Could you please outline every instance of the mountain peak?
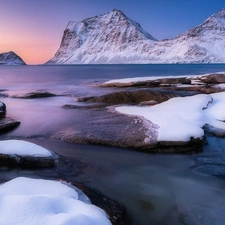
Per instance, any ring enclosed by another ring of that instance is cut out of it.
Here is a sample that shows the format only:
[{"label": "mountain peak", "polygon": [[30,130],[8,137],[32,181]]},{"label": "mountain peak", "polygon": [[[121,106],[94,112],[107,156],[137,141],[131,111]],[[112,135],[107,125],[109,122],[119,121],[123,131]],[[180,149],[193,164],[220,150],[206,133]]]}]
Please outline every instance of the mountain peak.
[{"label": "mountain peak", "polygon": [[212,16],[219,18],[225,19],[225,8],[222,9],[213,15]]},{"label": "mountain peak", "polygon": [[[144,30],[142,28],[139,24],[128,17],[120,10],[114,9],[107,13],[85,19],[80,22],[76,22],[70,21],[65,29],[61,44],[59,49],[56,53],[54,57],[49,63],[61,62],[61,59],[67,63],[80,63],[81,61],[85,63],[91,63],[92,61],[96,61],[96,59],[86,59],[85,55],[93,56],[97,55],[97,61],[100,63],[106,60],[106,58],[111,61],[111,55],[116,54],[123,52],[125,59],[126,57],[125,52],[129,53],[137,51],[143,51],[144,45],[157,41],[156,39]],[[121,62],[121,59],[117,58],[119,59],[115,59],[116,62]],[[143,44],[139,45],[140,41]]]},{"label": "mountain peak", "polygon": [[25,65],[25,63],[15,52],[11,51],[7,52],[5,52],[0,54],[0,65]]}]

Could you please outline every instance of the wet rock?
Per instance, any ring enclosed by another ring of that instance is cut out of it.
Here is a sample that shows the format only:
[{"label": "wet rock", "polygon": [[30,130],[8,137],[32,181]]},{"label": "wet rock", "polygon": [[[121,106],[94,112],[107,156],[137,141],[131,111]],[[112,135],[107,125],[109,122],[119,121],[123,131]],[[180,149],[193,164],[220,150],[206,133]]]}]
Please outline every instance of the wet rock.
[{"label": "wet rock", "polygon": [[47,167],[54,167],[56,163],[56,158],[48,157],[34,157],[26,156],[12,155],[0,154],[0,164],[1,166],[14,167],[28,168]]},{"label": "wet rock", "polygon": [[90,188],[80,183],[76,182],[71,182],[71,184],[83,191],[90,199],[92,203],[102,209],[109,215],[111,223],[114,225],[124,225],[125,223],[125,219],[126,211],[124,207],[116,201],[111,199],[104,195],[100,192],[96,190]]},{"label": "wet rock", "polygon": [[114,82],[106,83],[108,82],[98,85],[101,87],[126,87],[137,88],[137,87],[141,88],[145,87],[158,88],[162,88],[165,90],[181,90],[191,92],[201,93],[205,93],[209,94],[212,93],[221,92],[221,88],[215,85],[225,83],[225,74],[209,74],[209,75],[197,77],[185,77],[161,78],[153,80],[127,82],[127,83]]},{"label": "wet rock", "polygon": [[210,125],[206,124],[204,127],[204,130],[216,136],[221,137],[225,137],[225,130],[223,129],[216,128]]},{"label": "wet rock", "polygon": [[191,79],[184,77],[175,77],[173,78],[166,78],[155,80],[158,82],[159,82],[160,85],[165,85],[165,84],[169,85],[180,84],[191,84]]},{"label": "wet rock", "polygon": [[225,74],[211,74],[209,75],[200,77],[200,80],[205,83],[216,84],[225,83]]},{"label": "wet rock", "polygon": [[156,101],[159,103],[163,102],[171,98],[180,96],[183,94],[181,93],[177,93],[170,91],[158,90],[158,91],[146,89],[140,89],[142,90],[127,91],[123,91],[106,94],[101,96],[91,97],[87,97],[78,99],[79,102],[84,102],[91,103],[89,102],[96,103],[105,103],[110,105],[111,104],[139,104],[140,102],[151,101]]},{"label": "wet rock", "polygon": [[53,97],[58,96],[54,94],[46,91],[36,91],[38,92],[25,93],[27,94],[19,95],[15,95],[11,97],[14,98],[18,98],[27,99],[42,98]]},{"label": "wet rock", "polygon": [[0,100],[0,119],[5,117],[6,111],[6,105],[2,102]]},{"label": "wet rock", "polygon": [[12,130],[16,128],[20,125],[20,122],[10,118],[7,117],[0,120],[0,134],[11,131]]},{"label": "wet rock", "polygon": [[6,112],[6,105],[2,102],[0,100],[0,111],[5,112]]},{"label": "wet rock", "polygon": [[108,104],[101,103],[98,103],[94,104],[87,104],[83,105],[67,104],[62,106],[62,108],[67,109],[86,109],[99,108],[108,106]]},{"label": "wet rock", "polygon": [[146,144],[145,141],[147,129],[143,125],[142,120],[138,118],[134,119],[120,114],[107,112],[107,109],[98,108],[100,109],[92,109],[89,116],[91,119],[90,121],[86,120],[79,128],[76,124],[65,130],[58,132],[51,137],[55,138],[60,139],[67,142],[83,144],[95,144],[108,145],[120,147],[139,148],[146,146],[152,145],[155,141],[155,130],[152,131],[152,137]]}]

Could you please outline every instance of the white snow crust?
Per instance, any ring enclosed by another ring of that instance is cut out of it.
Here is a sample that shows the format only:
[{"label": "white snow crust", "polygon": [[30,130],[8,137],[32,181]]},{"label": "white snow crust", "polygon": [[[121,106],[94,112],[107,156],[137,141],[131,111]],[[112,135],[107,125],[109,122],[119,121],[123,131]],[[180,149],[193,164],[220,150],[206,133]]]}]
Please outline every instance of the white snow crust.
[{"label": "white snow crust", "polygon": [[209,95],[205,94],[201,94],[189,97],[179,97],[173,98],[167,101],[157,105],[141,107],[142,106],[122,106],[116,107],[116,111],[124,114],[138,116],[142,117],[150,121],[158,126],[158,141],[179,141],[188,142],[192,138],[203,138],[204,134],[203,127],[207,124],[212,126],[216,128],[225,130],[225,123],[221,121],[225,121],[225,92],[218,93]]},{"label": "white snow crust", "polygon": [[83,225],[109,225],[111,224],[107,217],[106,213],[101,209],[91,204],[87,196],[82,193],[79,189],[73,188],[67,184],[60,181],[53,181],[20,177],[8,182],[0,186],[0,224],[9,225],[17,224],[30,225],[72,225],[76,224]]},{"label": "white snow crust", "polygon": [[4,141],[0,141],[0,154],[13,155],[24,156],[43,157],[52,157],[53,155],[54,154],[50,151],[38,145],[34,144],[30,142],[19,140],[2,140]]}]

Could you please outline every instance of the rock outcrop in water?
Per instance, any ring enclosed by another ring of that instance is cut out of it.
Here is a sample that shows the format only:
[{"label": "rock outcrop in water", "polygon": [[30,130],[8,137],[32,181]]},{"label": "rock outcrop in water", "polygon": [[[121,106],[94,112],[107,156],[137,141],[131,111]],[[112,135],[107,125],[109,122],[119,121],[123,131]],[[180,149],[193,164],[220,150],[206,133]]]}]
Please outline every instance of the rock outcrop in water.
[{"label": "rock outcrop in water", "polygon": [[26,65],[26,64],[22,59],[22,58],[12,51],[8,52],[2,53],[0,55],[0,65]]},{"label": "rock outcrop in water", "polygon": [[65,30],[60,47],[53,58],[47,63],[52,64],[104,64],[108,63],[112,64],[141,63],[214,63],[225,62],[225,8],[210,17],[201,24],[172,39],[158,41],[151,35],[141,28],[139,24],[128,17],[120,10],[115,9],[108,13],[86,19],[80,22],[70,22]]},{"label": "rock outcrop in water", "polygon": [[[85,110],[84,113],[88,113],[89,120],[83,122],[81,127],[73,124],[67,129],[58,132],[51,137],[74,143],[82,143],[110,145],[114,146],[123,147],[134,148],[142,151],[166,153],[177,153],[200,152],[205,142],[204,138],[195,136],[190,133],[189,139],[183,140],[158,140],[159,126],[155,123],[140,116],[130,115],[124,115],[116,112],[114,109],[121,105],[141,106],[143,110],[157,104],[160,105],[169,100],[176,98],[184,101],[188,104],[193,100],[193,105],[196,100],[185,96],[195,96],[197,93],[203,101],[203,106],[197,106],[201,103],[196,104],[198,112],[197,115],[204,114],[211,105],[214,104],[214,97],[217,104],[220,100],[222,95],[207,95],[209,94],[223,91],[225,87],[225,75],[221,73],[193,77],[159,78],[155,80],[150,77],[149,80],[145,77],[145,81],[140,81],[136,78],[132,79],[118,80],[107,82],[97,86],[106,87],[114,87],[114,92],[100,96],[92,96],[76,99],[79,104],[68,105],[64,105],[63,108],[68,109],[78,109]],[[219,127],[209,126],[209,124],[202,123],[202,126],[197,125],[196,129],[200,129],[204,137],[203,129],[218,136],[224,136],[225,130],[221,121]],[[163,111],[158,111],[162,118],[167,117],[165,108]],[[173,134],[173,124],[171,124],[167,131]],[[182,116],[177,115],[178,120],[185,121]],[[177,111],[183,111],[177,105],[174,110]],[[170,106],[168,103],[168,109],[173,108],[174,101]],[[219,117],[215,121],[215,126],[219,123]],[[127,90],[120,91],[121,87],[127,88]],[[84,102],[82,106],[79,105],[80,102]],[[209,121],[213,121],[212,117]]]},{"label": "rock outcrop in water", "polygon": [[5,103],[1,102],[0,103],[0,134],[10,131],[14,129],[19,126],[20,122],[8,117],[4,117],[6,116],[6,107]]}]

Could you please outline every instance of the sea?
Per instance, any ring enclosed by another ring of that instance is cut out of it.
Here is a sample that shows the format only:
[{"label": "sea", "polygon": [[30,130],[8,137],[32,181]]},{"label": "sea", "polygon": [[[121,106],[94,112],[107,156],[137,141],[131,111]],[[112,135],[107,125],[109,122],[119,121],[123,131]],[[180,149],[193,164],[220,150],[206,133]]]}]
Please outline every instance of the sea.
[{"label": "sea", "polygon": [[[98,190],[107,196],[117,201],[125,206],[127,213],[125,221],[125,225],[225,225],[225,138],[219,137],[206,133],[206,140],[202,153],[185,155],[169,154],[152,154],[136,151],[131,149],[97,145],[68,143],[51,138],[52,133],[69,128],[71,123],[76,124],[78,128],[82,127],[86,120],[93,120],[89,116],[88,109],[65,109],[61,107],[66,104],[84,104],[76,102],[76,98],[101,95],[117,90],[113,88],[100,88],[96,84],[113,79],[153,76],[161,76],[198,75],[225,71],[225,64],[179,64],[165,65],[159,64],[155,65],[64,65],[52,66],[48,65],[26,66],[0,66],[0,100],[7,105],[7,116],[20,121],[21,125],[13,131],[0,136],[0,139],[20,139],[33,142],[71,159],[77,159],[85,165],[80,174],[71,171],[77,169],[75,164],[70,171],[62,172],[58,178],[52,170],[35,170],[17,169],[0,167],[0,180],[7,180],[22,176],[49,179],[66,179],[81,182],[90,187]],[[36,99],[21,99],[12,97],[41,90],[46,91],[59,95],[57,97]]]}]

